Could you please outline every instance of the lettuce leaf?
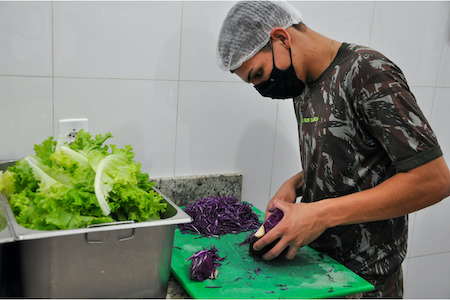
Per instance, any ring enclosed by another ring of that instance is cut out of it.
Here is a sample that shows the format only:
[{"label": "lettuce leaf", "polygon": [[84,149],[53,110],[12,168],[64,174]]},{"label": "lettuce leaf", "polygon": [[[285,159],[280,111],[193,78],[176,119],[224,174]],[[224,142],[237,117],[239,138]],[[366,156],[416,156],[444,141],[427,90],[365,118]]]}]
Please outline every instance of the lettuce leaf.
[{"label": "lettuce leaf", "polygon": [[141,164],[134,161],[134,154],[131,146],[119,148],[114,145],[106,145],[105,141],[113,136],[109,133],[92,137],[91,133],[81,130],[72,144],[68,144],[61,138],[56,141],[51,137],[34,147],[35,155],[30,155],[20,160],[14,165],[0,175],[0,190],[9,195],[9,202],[19,224],[30,229],[47,230],[68,229],[85,227],[89,225],[109,222],[131,220],[137,222],[159,219],[161,213],[165,211],[167,205],[159,194],[152,189],[154,183],[148,181],[149,175],[141,172]]}]

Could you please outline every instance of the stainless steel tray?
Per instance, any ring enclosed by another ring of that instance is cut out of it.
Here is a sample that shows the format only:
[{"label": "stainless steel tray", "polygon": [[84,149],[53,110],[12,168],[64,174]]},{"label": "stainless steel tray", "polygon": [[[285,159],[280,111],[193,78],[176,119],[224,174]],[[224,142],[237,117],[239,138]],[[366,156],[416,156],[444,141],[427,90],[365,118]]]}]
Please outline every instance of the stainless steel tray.
[{"label": "stainless steel tray", "polygon": [[[5,194],[0,193],[0,201],[3,205],[7,220],[15,240],[25,240],[69,235],[90,233],[102,231],[119,230],[136,228],[161,226],[178,224],[191,222],[191,218],[179,207],[157,189],[153,189],[164,198],[168,205],[166,211],[161,215],[161,219],[157,220],[142,222],[117,222],[104,224],[100,224],[86,228],[71,229],[65,230],[57,230],[45,231],[29,229],[18,224],[14,215],[9,205],[7,197]],[[12,161],[0,161],[0,171],[6,171],[7,168],[14,165],[16,161],[10,160]]]},{"label": "stainless steel tray", "polygon": [[[175,225],[192,221],[188,215],[158,190],[154,189],[167,201],[167,208],[159,220],[134,223],[130,222],[110,223],[76,229],[44,231],[28,229],[18,224],[5,196],[0,194],[0,203],[3,207],[8,223],[10,234],[7,252],[2,254],[2,259],[8,262],[1,272],[7,275],[5,280],[8,290],[14,291],[14,297],[46,298],[166,298],[175,229]],[[0,162],[0,170],[5,169]],[[1,292],[1,296],[11,296]]]},{"label": "stainless steel tray", "polygon": [[15,240],[26,240],[70,235],[79,234],[85,234],[104,231],[131,229],[136,228],[153,227],[179,224],[191,222],[191,218],[184,211],[165,196],[158,189],[154,188],[155,191],[161,195],[168,204],[165,212],[161,215],[161,219],[157,220],[141,222],[119,222],[99,224],[95,226],[90,226],[86,228],[82,228],[62,230],[54,230],[48,231],[28,229],[18,224],[6,198],[5,195],[0,194],[0,202],[2,199],[5,207],[5,213],[11,228],[11,230]]}]

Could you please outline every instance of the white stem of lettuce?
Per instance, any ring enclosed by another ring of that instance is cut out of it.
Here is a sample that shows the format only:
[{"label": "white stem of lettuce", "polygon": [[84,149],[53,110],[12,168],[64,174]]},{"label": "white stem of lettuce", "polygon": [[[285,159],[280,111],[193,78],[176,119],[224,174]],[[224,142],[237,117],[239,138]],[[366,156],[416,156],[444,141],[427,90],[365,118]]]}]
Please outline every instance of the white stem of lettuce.
[{"label": "white stem of lettuce", "polygon": [[88,160],[87,157],[84,156],[76,151],[73,150],[67,146],[62,146],[60,149],[61,151],[69,156],[75,161],[83,165],[87,165],[88,164]]},{"label": "white stem of lettuce", "polygon": [[109,175],[103,174],[106,168],[110,162],[110,161],[116,159],[116,155],[110,155],[100,161],[97,168],[96,173],[94,184],[95,193],[100,207],[104,215],[107,216],[110,214],[111,210],[106,200],[109,193],[112,189],[111,185],[104,181],[103,175],[107,176]]},{"label": "white stem of lettuce", "polygon": [[28,156],[24,158],[27,163],[29,164],[33,171],[34,176],[41,182],[40,188],[45,189],[46,189],[57,183],[57,181],[50,176],[37,166],[37,161],[33,158],[34,157]]}]

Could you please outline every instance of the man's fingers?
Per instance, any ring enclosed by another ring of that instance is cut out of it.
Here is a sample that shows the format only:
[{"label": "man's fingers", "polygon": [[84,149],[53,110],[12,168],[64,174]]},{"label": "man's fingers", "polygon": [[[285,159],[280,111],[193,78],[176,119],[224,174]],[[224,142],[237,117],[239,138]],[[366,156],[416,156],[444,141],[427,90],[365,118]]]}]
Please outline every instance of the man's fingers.
[{"label": "man's fingers", "polygon": [[265,254],[263,255],[263,259],[266,260],[271,260],[279,256],[283,251],[286,247],[283,242],[280,241],[282,240],[279,240],[272,249]]}]

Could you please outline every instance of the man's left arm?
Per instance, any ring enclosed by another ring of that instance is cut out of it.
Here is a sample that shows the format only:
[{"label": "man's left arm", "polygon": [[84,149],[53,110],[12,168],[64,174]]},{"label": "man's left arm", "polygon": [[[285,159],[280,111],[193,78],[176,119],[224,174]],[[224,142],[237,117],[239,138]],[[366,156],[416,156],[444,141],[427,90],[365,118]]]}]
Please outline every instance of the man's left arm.
[{"label": "man's left arm", "polygon": [[442,156],[427,163],[405,172],[401,172],[373,188],[346,196],[334,199],[332,201],[326,200],[317,204],[323,205],[322,209],[326,222],[326,227],[330,227],[341,225],[375,221],[399,217],[419,210],[434,204],[449,196],[450,194],[450,172],[443,157]]},{"label": "man's left arm", "polygon": [[405,172],[400,172],[377,186],[370,189],[340,197],[311,203],[299,203],[295,204],[279,201],[275,201],[273,205],[279,208],[284,212],[284,216],[278,225],[264,236],[253,248],[258,250],[277,238],[282,238],[272,250],[265,254],[263,258],[269,260],[278,256],[285,248],[289,247],[286,257],[290,260],[294,258],[299,248],[307,245],[316,239],[328,228],[341,225],[352,224],[396,218],[419,210],[439,202],[450,195],[450,173],[443,156]]}]

